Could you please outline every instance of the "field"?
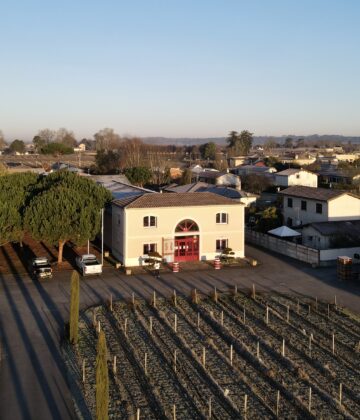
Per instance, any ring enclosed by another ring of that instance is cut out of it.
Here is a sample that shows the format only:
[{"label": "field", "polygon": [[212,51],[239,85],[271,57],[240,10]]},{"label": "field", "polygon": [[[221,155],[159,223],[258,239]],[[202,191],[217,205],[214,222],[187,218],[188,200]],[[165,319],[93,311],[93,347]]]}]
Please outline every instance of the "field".
[{"label": "field", "polygon": [[64,354],[74,390],[74,397],[79,417],[95,417],[95,366],[97,331],[100,327],[106,333],[110,387],[109,418],[124,419],[132,418],[151,419],[225,419],[302,418],[345,419],[360,418],[360,318],[337,305],[334,301],[330,304],[312,299],[277,294],[265,295],[235,291],[221,294],[215,290],[211,296],[201,296],[195,292],[188,298],[174,295],[170,300],[153,296],[151,302],[135,299],[129,302],[124,301],[89,309],[81,314],[79,344],[77,352],[64,343]]}]

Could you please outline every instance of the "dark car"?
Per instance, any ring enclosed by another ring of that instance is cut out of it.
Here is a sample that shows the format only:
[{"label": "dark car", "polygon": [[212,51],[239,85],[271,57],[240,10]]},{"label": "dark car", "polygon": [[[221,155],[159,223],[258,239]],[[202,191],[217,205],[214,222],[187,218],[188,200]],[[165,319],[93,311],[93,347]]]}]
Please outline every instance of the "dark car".
[{"label": "dark car", "polygon": [[34,277],[40,280],[41,279],[52,278],[52,269],[50,264],[47,258],[45,257],[36,257],[38,258],[34,258],[31,262],[31,272]]}]

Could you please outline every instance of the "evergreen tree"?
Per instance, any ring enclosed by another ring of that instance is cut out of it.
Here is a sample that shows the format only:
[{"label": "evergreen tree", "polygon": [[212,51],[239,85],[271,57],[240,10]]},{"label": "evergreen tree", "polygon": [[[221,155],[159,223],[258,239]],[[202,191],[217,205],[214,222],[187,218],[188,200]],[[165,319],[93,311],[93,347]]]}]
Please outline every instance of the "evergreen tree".
[{"label": "evergreen tree", "polygon": [[0,177],[0,246],[8,242],[21,242],[24,234],[23,219],[24,212],[33,194],[34,189],[38,179],[38,175],[28,172],[26,173],[6,174]]},{"label": "evergreen tree", "polygon": [[108,369],[107,362],[107,351],[106,340],[104,332],[100,331],[98,339],[97,347],[96,368],[96,416],[97,420],[108,420],[109,389]]},{"label": "evergreen tree", "polygon": [[70,325],[69,338],[71,343],[76,345],[78,341],[78,331],[79,309],[79,295],[80,291],[79,276],[78,272],[74,270],[71,276],[71,293],[70,316]]},{"label": "evergreen tree", "polygon": [[77,244],[81,245],[94,238],[100,229],[101,218],[100,211],[111,198],[111,194],[104,188],[89,180],[67,171],[59,171],[44,178],[37,186],[36,196],[31,201],[26,211],[24,224],[35,239],[44,241],[59,246],[58,263],[62,262],[63,247],[67,241],[72,241]]}]

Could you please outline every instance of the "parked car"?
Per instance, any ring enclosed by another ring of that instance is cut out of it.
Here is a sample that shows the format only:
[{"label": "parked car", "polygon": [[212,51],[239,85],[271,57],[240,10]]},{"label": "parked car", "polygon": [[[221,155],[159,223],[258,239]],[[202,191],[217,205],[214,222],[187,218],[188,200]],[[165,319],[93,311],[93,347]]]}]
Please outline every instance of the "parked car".
[{"label": "parked car", "polygon": [[95,255],[91,254],[85,254],[76,258],[76,264],[80,270],[81,274],[84,276],[94,274],[101,274],[102,272],[102,266],[97,259]]},{"label": "parked car", "polygon": [[32,259],[30,267],[31,273],[34,277],[40,280],[41,279],[52,278],[52,269],[50,264],[47,258],[45,257],[37,257]]}]

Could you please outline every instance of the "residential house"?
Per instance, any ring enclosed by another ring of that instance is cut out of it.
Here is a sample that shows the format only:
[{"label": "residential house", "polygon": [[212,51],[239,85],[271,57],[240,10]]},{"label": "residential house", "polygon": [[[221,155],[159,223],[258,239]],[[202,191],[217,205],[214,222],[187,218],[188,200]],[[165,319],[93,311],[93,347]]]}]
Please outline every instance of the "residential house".
[{"label": "residential house", "polygon": [[204,182],[209,184],[216,185],[231,186],[236,188],[241,189],[241,182],[239,176],[236,175],[227,171],[225,172],[213,171],[209,170],[205,170],[199,173],[192,176],[192,182]]},{"label": "residential house", "polygon": [[303,186],[292,186],[278,193],[283,197],[283,212],[284,222],[289,226],[299,226],[311,223],[318,222],[345,220],[355,220],[360,218],[360,197],[348,192],[338,190],[319,188],[315,188]]},{"label": "residential house", "polygon": [[276,171],[277,172],[275,168],[271,167],[264,166],[250,165],[241,165],[231,169],[231,172],[239,176],[249,175],[253,174],[260,175],[268,176],[272,178],[272,173],[273,175]]},{"label": "residential house", "polygon": [[318,172],[319,178],[319,183],[324,185],[328,185],[331,187],[338,185],[352,185],[360,183],[360,174],[351,174],[347,172],[339,170],[325,170]]},{"label": "residential house", "polygon": [[257,195],[241,190],[234,188],[226,186],[208,184],[203,182],[198,182],[184,185],[172,185],[167,187],[162,190],[165,192],[177,193],[192,192],[209,192],[223,196],[240,202],[244,204],[247,208],[258,199]]},{"label": "residential house", "polygon": [[112,253],[124,266],[137,266],[142,264],[149,252],[159,252],[167,262],[179,262],[203,260],[212,260],[226,248],[231,247],[237,257],[244,257],[244,205],[234,200],[211,193],[198,193],[163,194],[157,193],[123,198],[112,202]]},{"label": "residential house", "polygon": [[360,246],[360,220],[351,220],[346,221],[320,222],[310,224],[302,228],[302,244],[306,246],[318,249],[345,248]]},{"label": "residential house", "polygon": [[288,187],[298,185],[316,188],[318,184],[318,177],[315,173],[302,169],[294,169],[290,168],[276,173],[275,176],[275,185],[282,187]]}]

